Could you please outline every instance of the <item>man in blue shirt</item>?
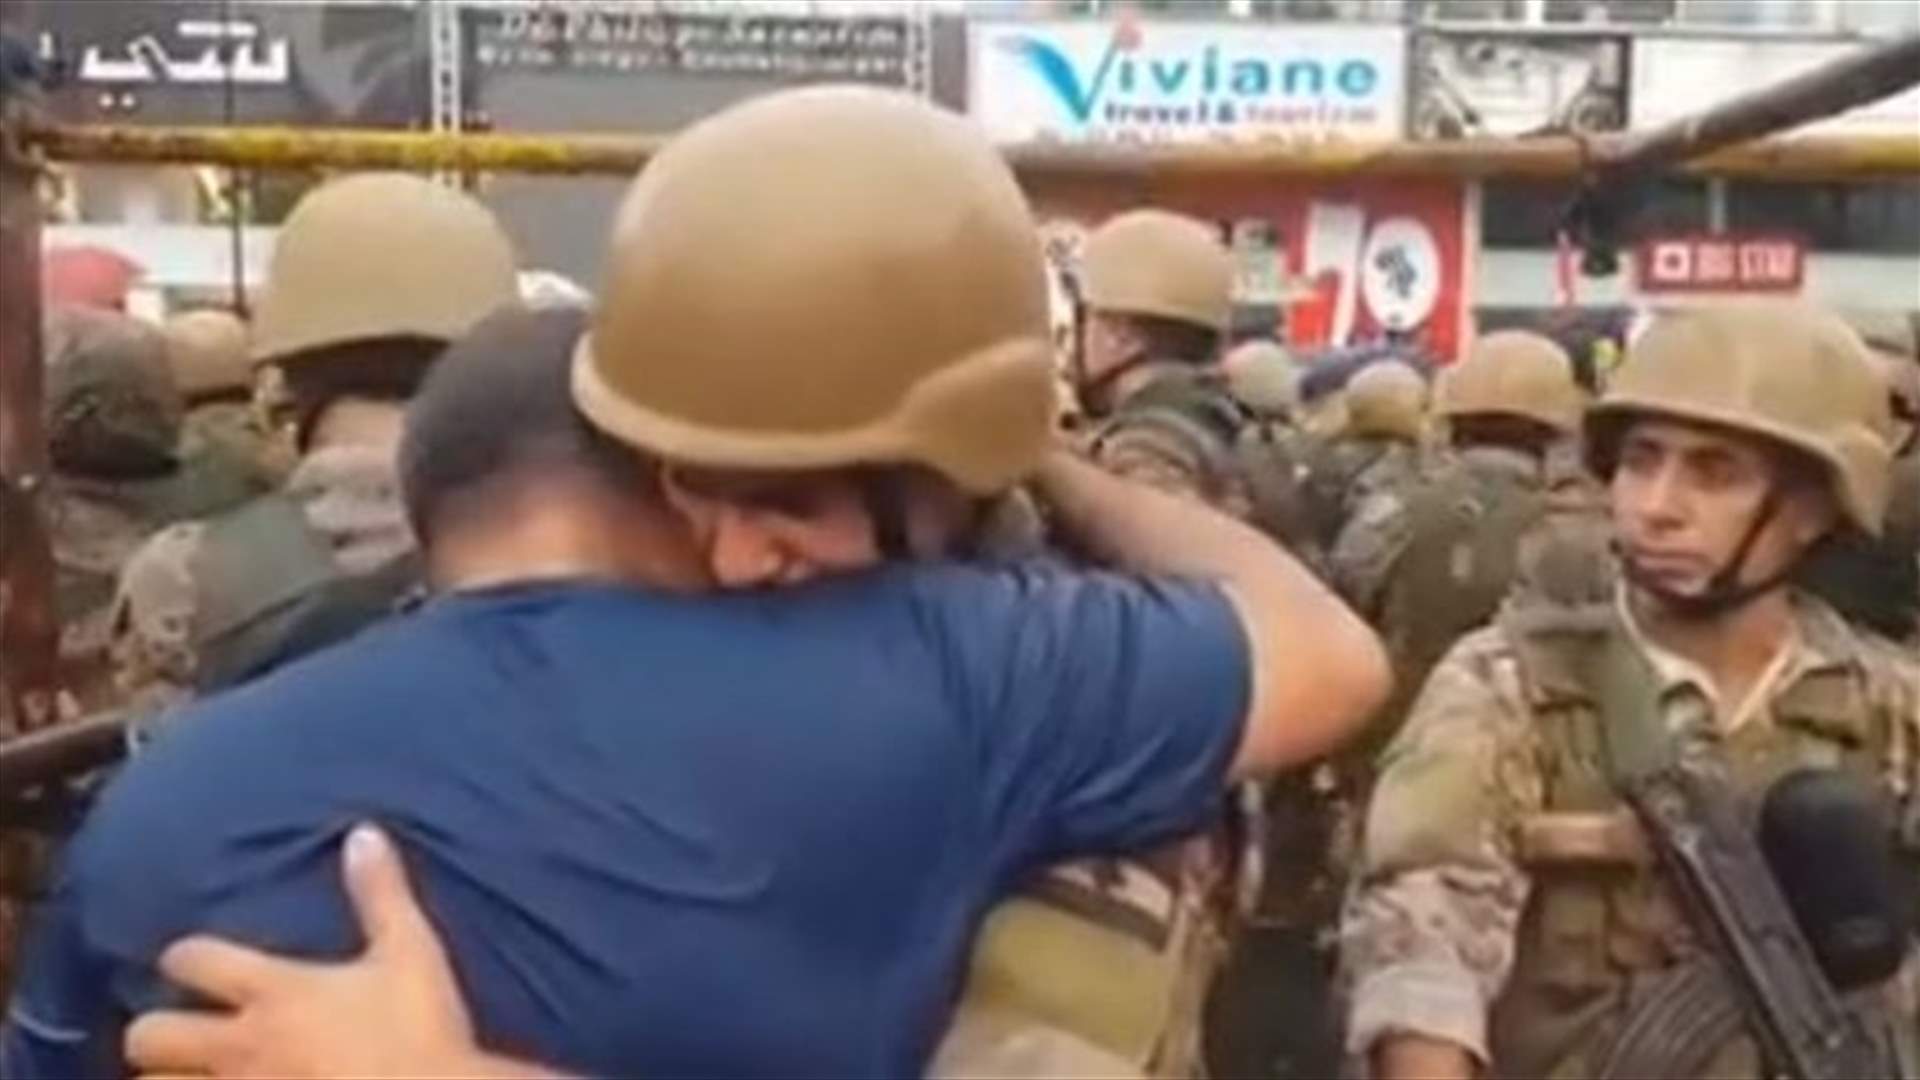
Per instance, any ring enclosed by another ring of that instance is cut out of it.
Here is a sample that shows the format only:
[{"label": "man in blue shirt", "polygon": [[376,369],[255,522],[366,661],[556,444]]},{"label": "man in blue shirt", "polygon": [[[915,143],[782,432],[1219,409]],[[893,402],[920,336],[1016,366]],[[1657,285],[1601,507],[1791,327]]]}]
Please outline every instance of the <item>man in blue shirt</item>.
[{"label": "man in blue shirt", "polygon": [[[493,417],[425,403],[410,422],[406,494],[441,600],[267,680],[202,704],[114,785],[71,851],[12,1009],[0,1064],[10,1076],[113,1074],[126,1018],[168,998],[153,961],[171,939],[200,930],[303,956],[349,955],[357,934],[332,875],[335,845],[352,821],[378,819],[399,837],[487,1047],[583,1072],[660,1075],[902,1075],[918,1070],[940,1031],[981,913],[1002,889],[1042,860],[1139,846],[1204,824],[1229,777],[1305,759],[1351,730],[1384,692],[1383,662],[1369,634],[1289,558],[1244,527],[1045,451],[1048,377],[1038,247],[1006,170],[963,122],[890,94],[834,89],[782,95],[701,124],[647,169],[620,218],[607,300],[574,361],[572,399],[592,425],[517,443],[502,463]],[[970,566],[940,559],[984,497],[1031,473],[1065,534],[1099,558],[1159,578]],[[683,244],[737,230],[762,242],[713,277]],[[740,311],[761,315],[766,340],[801,347],[790,360],[741,339]],[[751,194],[746,168],[783,177],[780,206]],[[854,286],[883,279],[896,294],[884,304]],[[980,301],[953,311],[956,281]]]}]

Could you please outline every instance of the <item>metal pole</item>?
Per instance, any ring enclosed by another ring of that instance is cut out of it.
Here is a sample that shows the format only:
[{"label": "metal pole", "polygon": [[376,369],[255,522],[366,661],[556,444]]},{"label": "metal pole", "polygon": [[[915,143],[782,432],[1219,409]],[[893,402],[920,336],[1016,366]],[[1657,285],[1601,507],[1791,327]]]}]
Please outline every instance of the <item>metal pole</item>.
[{"label": "metal pole", "polygon": [[1619,133],[1594,140],[1594,162],[1602,173],[1646,170],[1713,152],[1764,135],[1797,127],[1901,92],[1920,83],[1920,34],[1913,34],[1852,52],[1788,80],[1736,97],[1695,116],[1684,117],[1648,131]]},{"label": "metal pole", "polygon": [[14,728],[28,731],[51,724],[58,716],[59,672],[59,626],[54,600],[54,563],[40,502],[49,466],[43,413],[44,379],[41,337],[39,164],[20,138],[38,105],[36,73],[19,50],[26,47],[28,6],[17,0],[0,0],[0,281],[6,282],[6,303],[0,303],[0,585],[0,677]]},{"label": "metal pole", "polygon": [[[457,135],[353,129],[49,126],[28,131],[27,140],[54,161],[133,163],[214,163],[250,169],[394,169],[427,172],[442,170],[568,175],[632,174],[667,141],[661,136],[563,136],[462,133]],[[1162,147],[1023,145],[1004,148],[1008,160],[1023,179],[1180,179],[1198,177],[1343,177],[1376,176],[1468,179],[1494,176],[1570,179],[1583,175],[1600,156],[1597,142],[1584,149],[1578,140],[1564,136],[1468,140]],[[1832,179],[1920,175],[1920,134],[1810,137],[1749,143],[1678,165],[1685,172],[1780,179]]]}]

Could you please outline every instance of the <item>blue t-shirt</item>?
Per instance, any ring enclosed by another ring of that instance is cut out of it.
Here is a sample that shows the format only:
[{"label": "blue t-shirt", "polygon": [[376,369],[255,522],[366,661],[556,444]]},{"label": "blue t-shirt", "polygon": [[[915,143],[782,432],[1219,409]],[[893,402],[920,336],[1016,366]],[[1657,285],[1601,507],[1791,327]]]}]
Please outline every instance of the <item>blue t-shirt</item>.
[{"label": "blue t-shirt", "polygon": [[982,912],[1023,872],[1064,855],[1130,849],[1203,826],[1217,807],[1248,704],[1250,659],[1238,618],[1214,587],[1053,570],[910,565],[793,590],[687,598],[595,584],[543,584],[451,596],[247,687],[203,702],[116,779],[72,846],[34,935],[0,1050],[0,1075],[21,1079],[118,1073],[118,1043],[131,1013],[173,999],[152,966],[172,939],[203,930],[291,954],[340,958],[361,945],[339,881],[339,840],[354,821],[378,820],[397,836],[489,1047],[593,1075],[907,1076],[918,1071],[943,1029]]}]

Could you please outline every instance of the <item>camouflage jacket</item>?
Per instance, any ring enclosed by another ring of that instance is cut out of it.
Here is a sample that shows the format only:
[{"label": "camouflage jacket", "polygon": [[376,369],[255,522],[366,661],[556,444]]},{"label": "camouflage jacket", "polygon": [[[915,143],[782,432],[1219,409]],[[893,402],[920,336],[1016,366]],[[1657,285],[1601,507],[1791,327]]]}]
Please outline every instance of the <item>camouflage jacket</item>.
[{"label": "camouflage jacket", "polygon": [[[1409,512],[1414,492],[1432,482],[1424,479],[1413,482],[1374,483],[1358,500],[1353,513],[1338,534],[1328,562],[1334,585],[1352,605],[1371,620],[1378,615],[1384,591],[1396,565],[1415,536],[1415,522]],[[1436,471],[1463,470],[1478,487],[1529,491],[1543,488],[1542,466],[1525,453],[1494,447],[1471,447],[1450,456]]]},{"label": "camouflage jacket", "polygon": [[[1152,422],[1161,410],[1140,407],[1137,403],[1152,398],[1158,390],[1198,379],[1200,375],[1186,365],[1154,365],[1165,369],[1121,403],[1114,415],[1094,429],[1088,442],[1088,454],[1106,470],[1167,492],[1196,499],[1245,521],[1252,515],[1253,496],[1232,460],[1234,449],[1233,432],[1197,431],[1198,437],[1188,437],[1170,425]],[[1222,403],[1231,401],[1222,391]]]},{"label": "camouflage jacket", "polygon": [[83,709],[101,708],[121,703],[110,674],[109,653],[114,630],[116,585],[124,567],[151,535],[182,520],[226,509],[258,493],[260,488],[224,471],[206,468],[203,460],[182,456],[177,468],[157,476],[135,480],[109,480],[56,472],[44,506],[56,567],[56,599],[62,627],[61,653]]},{"label": "camouflage jacket", "polygon": [[1320,545],[1330,552],[1337,542],[1340,532],[1366,502],[1376,495],[1409,489],[1420,480],[1424,467],[1423,449],[1415,444],[1394,439],[1337,437],[1316,445],[1304,463],[1306,510],[1312,531]]},{"label": "camouflage jacket", "polygon": [[[1535,662],[1528,636],[1503,616],[1502,623],[1463,638],[1430,677],[1401,733],[1387,751],[1367,819],[1360,871],[1342,920],[1343,976],[1350,990],[1348,1051],[1365,1056],[1383,1036],[1410,1033],[1463,1046],[1498,1076],[1590,1076],[1628,1009],[1663,974],[1704,955],[1633,818],[1613,794],[1595,755],[1597,716],[1589,693],[1563,669]],[[1920,662],[1849,626],[1816,599],[1796,597],[1795,635],[1744,704],[1719,701],[1704,672],[1630,634],[1658,671],[1664,713],[1683,753],[1715,752],[1749,796],[1793,767],[1846,765],[1865,773],[1898,801],[1905,843],[1914,840],[1920,720]],[[1710,1075],[1757,1075],[1758,1061],[1749,1039],[1711,1050]],[[1605,825],[1603,852],[1573,842],[1572,819]],[[1899,1016],[1914,1017],[1912,984],[1904,978],[1887,991]]]},{"label": "camouflage jacket", "polygon": [[252,406],[243,402],[216,401],[191,407],[182,421],[181,456],[188,459],[203,455],[220,458],[234,469],[249,475],[266,489],[276,488],[285,482],[296,463],[287,440],[280,439],[263,429]]},{"label": "camouflage jacket", "polygon": [[[197,628],[204,599],[198,565],[205,549],[209,520],[197,520],[174,525],[153,536],[126,561],[114,602],[112,651],[116,676],[124,689],[161,702],[183,700],[193,692],[199,667]],[[310,526],[327,541],[340,567],[347,573],[365,573],[412,549],[413,540],[398,493],[396,467],[390,454],[356,447],[335,447],[314,452],[299,462],[283,490],[298,503]]]}]

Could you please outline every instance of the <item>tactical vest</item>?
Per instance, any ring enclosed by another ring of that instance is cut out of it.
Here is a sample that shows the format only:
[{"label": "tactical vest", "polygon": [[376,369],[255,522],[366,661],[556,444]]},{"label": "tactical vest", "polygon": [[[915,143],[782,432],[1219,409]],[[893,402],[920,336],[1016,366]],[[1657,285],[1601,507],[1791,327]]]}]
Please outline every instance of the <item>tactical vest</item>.
[{"label": "tactical vest", "polygon": [[991,912],[978,933],[962,1012],[1016,1018],[1032,1032],[1056,1032],[1128,1067],[1131,1076],[1189,1078],[1201,1074],[1200,1027],[1203,998],[1226,950],[1225,854],[1209,836],[1163,846],[1148,855],[1077,860],[1046,870]]},{"label": "tactical vest", "polygon": [[1259,415],[1236,399],[1224,379],[1211,371],[1179,370],[1160,376],[1135,393],[1092,435],[1091,446],[1097,457],[1099,446],[1123,430],[1147,429],[1179,446],[1187,459],[1199,465],[1201,490],[1210,504],[1231,511],[1298,553],[1312,545],[1300,487],[1300,450],[1295,433],[1275,419]]},{"label": "tactical vest", "polygon": [[[1614,624],[1610,601],[1597,609],[1518,603],[1503,613],[1500,625],[1518,660],[1520,681],[1539,740],[1538,772],[1545,782],[1545,816],[1522,823],[1513,845],[1535,885],[1519,927],[1515,968],[1490,1020],[1495,1072],[1507,1077],[1760,1076],[1765,1070],[1708,947],[1689,923],[1627,805],[1615,793],[1600,716],[1601,689],[1586,684],[1590,658]],[[1721,745],[1727,771],[1756,814],[1759,795],[1785,773],[1807,766],[1850,769],[1878,788],[1901,724],[1911,723],[1897,694],[1868,673],[1874,660],[1864,647],[1846,662],[1805,673],[1771,703],[1772,722],[1749,721]],[[1564,844],[1549,826],[1556,814],[1606,815],[1614,841],[1599,848]]]},{"label": "tactical vest", "polygon": [[290,445],[284,447],[258,425],[252,406],[242,402],[218,401],[193,407],[182,421],[182,458],[208,458],[220,468],[247,479],[260,492],[277,489],[295,464]]},{"label": "tactical vest", "polygon": [[1316,444],[1303,458],[1302,504],[1308,530],[1320,548],[1331,551],[1351,512],[1366,494],[1411,483],[1418,476],[1418,448],[1395,440],[1375,437],[1349,438],[1342,437]]},{"label": "tactical vest", "polygon": [[312,527],[297,501],[279,492],[253,500],[208,524],[194,574],[196,594],[194,637],[197,651],[196,690],[203,694],[251,680],[293,660],[344,639],[394,611],[423,578],[417,553],[402,555],[365,574],[347,574],[336,561],[327,540]]},{"label": "tactical vest", "polygon": [[1424,684],[1427,675],[1459,637],[1491,620],[1515,579],[1523,537],[1538,524],[1546,512],[1547,496],[1540,483],[1514,473],[1476,469],[1464,460],[1455,460],[1427,481],[1413,487],[1405,505],[1409,540],[1394,564],[1382,595],[1377,622],[1393,664],[1397,684],[1392,698],[1366,740],[1370,752],[1390,739],[1407,705]]},{"label": "tactical vest", "polygon": [[258,493],[237,478],[187,460],[172,471],[158,476],[135,480],[110,480],[57,474],[47,506],[55,560],[55,599],[62,626],[62,654],[71,680],[85,708],[116,705],[117,692],[107,671],[107,651],[112,632],[110,617],[122,567],[146,538],[165,526],[225,510]]}]

